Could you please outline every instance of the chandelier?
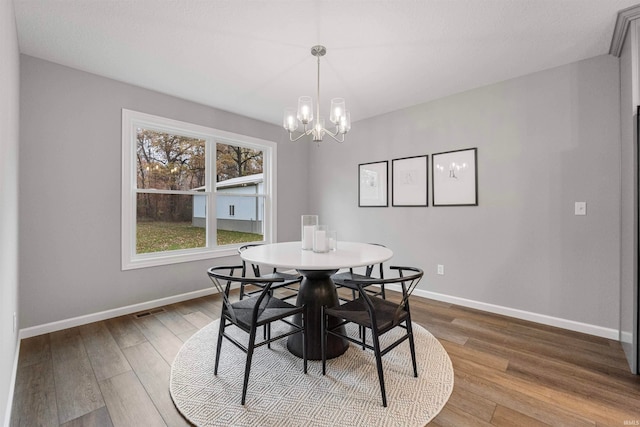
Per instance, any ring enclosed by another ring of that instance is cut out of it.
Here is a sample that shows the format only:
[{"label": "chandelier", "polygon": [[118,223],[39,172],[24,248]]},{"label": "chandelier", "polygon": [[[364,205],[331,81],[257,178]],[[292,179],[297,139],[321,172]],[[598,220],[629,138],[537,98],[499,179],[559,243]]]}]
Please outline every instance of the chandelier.
[{"label": "chandelier", "polygon": [[[283,126],[289,133],[290,141],[296,141],[305,136],[311,135],[313,141],[322,142],[324,134],[328,135],[338,142],[344,142],[344,135],[351,129],[350,114],[345,108],[345,100],[342,98],[335,98],[331,100],[331,106],[329,120],[335,127],[334,133],[325,128],[325,123],[324,118],[320,116],[319,102],[320,94],[320,58],[326,54],[326,47],[319,45],[311,47],[311,54],[317,58],[318,77],[317,82],[316,115],[316,120],[314,125],[313,120],[313,102],[311,96],[301,96],[298,101],[298,107],[297,112],[291,108],[285,109],[284,114]],[[295,133],[299,126],[299,122],[303,125],[302,133],[296,136]]]}]

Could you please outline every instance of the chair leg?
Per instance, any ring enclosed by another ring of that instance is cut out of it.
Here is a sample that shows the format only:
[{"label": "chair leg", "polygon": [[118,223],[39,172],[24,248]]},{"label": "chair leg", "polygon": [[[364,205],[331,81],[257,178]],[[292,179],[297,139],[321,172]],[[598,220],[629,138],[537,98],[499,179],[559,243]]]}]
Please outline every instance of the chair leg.
[{"label": "chair leg", "polygon": [[412,324],[410,319],[409,317],[406,321],[407,331],[409,338],[410,352],[411,352],[413,368],[414,373],[414,377],[418,377],[417,371],[416,354],[415,349],[414,338],[412,328]]},{"label": "chair leg", "polygon": [[322,374],[325,375],[326,373],[326,352],[327,330],[327,322],[325,312],[325,306],[321,306],[321,343],[322,365]]},{"label": "chair leg", "polygon": [[[271,323],[268,323],[264,325],[264,338],[269,341],[271,338]],[[269,342],[267,342],[267,346],[270,350],[271,348],[271,343]]]},{"label": "chair leg", "polygon": [[380,349],[379,338],[376,332],[372,330],[372,334],[375,354],[378,374],[381,391],[383,406],[387,407],[386,391],[385,390],[384,377],[382,363],[382,358]]},{"label": "chair leg", "polygon": [[385,285],[384,284],[380,284],[381,289],[381,293],[382,299],[386,299],[385,289]]},{"label": "chair leg", "polygon": [[217,375],[218,368],[219,364],[221,348],[226,321],[224,317],[223,316],[220,320],[219,332],[218,337],[216,355],[214,367],[214,375]]},{"label": "chair leg", "polygon": [[245,294],[245,284],[241,282],[240,287],[239,299],[242,300]]},{"label": "chair leg", "polygon": [[308,345],[307,341],[308,337],[307,330],[307,309],[305,304],[305,308],[303,312],[301,317],[302,321],[302,340],[303,346],[302,350],[303,354],[303,372],[307,375],[307,345]]},{"label": "chair leg", "polygon": [[253,353],[255,345],[255,338],[256,332],[255,328],[251,330],[248,344],[244,380],[242,394],[241,404],[244,405],[245,403],[249,377],[250,373],[252,358]]}]

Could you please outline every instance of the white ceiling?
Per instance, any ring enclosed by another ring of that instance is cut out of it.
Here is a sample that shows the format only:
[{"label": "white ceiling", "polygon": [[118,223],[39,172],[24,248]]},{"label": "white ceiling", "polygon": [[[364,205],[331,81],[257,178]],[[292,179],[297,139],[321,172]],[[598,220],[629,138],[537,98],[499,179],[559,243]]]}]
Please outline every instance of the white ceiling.
[{"label": "white ceiling", "polygon": [[638,0],[326,0],[14,0],[20,51],[25,54],[272,123],[280,124],[284,107],[296,107],[299,95],[316,96],[316,59],[310,53],[311,45],[324,44],[328,53],[321,61],[321,113],[327,115],[330,98],[343,96],[355,121],[500,81],[603,54],[608,53],[618,11],[634,5]]}]

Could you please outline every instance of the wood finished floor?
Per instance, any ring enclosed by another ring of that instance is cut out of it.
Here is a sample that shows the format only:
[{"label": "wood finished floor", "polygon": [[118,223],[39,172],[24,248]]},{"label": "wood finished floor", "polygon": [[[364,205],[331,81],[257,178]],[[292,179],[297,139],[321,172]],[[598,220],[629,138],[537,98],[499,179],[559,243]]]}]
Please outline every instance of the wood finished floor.
[{"label": "wood finished floor", "polygon": [[[550,327],[412,296],[412,319],[436,336],[450,355],[455,370],[455,386],[449,402],[429,426],[619,426],[640,424],[640,377],[630,374],[619,342]],[[143,317],[125,316],[23,340],[21,346],[12,415],[11,426],[188,426],[174,407],[168,389],[171,362],[184,342],[198,330],[220,316],[220,296],[209,296],[164,307],[160,311]]]}]

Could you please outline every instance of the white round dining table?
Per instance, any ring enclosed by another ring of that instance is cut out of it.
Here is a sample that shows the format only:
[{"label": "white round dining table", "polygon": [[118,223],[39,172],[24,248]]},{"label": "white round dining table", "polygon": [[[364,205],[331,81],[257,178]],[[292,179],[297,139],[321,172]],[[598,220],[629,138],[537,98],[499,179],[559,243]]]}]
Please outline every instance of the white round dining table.
[{"label": "white round dining table", "polygon": [[329,270],[370,265],[386,261],[393,256],[393,252],[388,248],[373,244],[354,242],[338,242],[336,250],[323,253],[317,253],[310,250],[302,250],[300,241],[295,242],[286,242],[260,245],[249,248],[242,252],[241,256],[245,261],[269,266],[302,270]]},{"label": "white round dining table", "polygon": [[[360,267],[385,262],[393,256],[393,252],[388,248],[378,245],[355,242],[338,242],[336,250],[324,253],[318,253],[308,250],[302,250],[301,241],[259,245],[244,250],[240,257],[247,262],[273,267],[295,269],[303,276],[295,303],[299,306],[306,305],[307,309],[306,319],[307,327],[307,357],[312,360],[322,359],[321,348],[321,306],[331,307],[339,304],[336,288],[330,277],[340,269]],[[327,358],[334,358],[344,353],[348,347],[348,341],[329,334],[327,338]],[[299,333],[288,337],[287,347],[292,354],[302,357],[302,338]],[[329,327],[339,324],[341,319],[329,319]],[[295,324],[301,324],[301,315],[296,315],[293,320]]]}]

